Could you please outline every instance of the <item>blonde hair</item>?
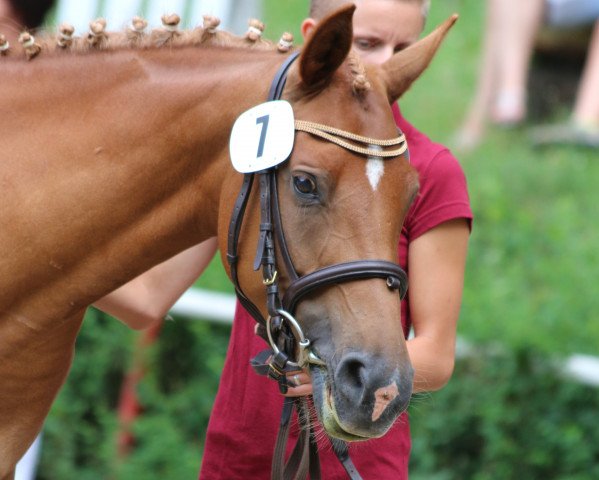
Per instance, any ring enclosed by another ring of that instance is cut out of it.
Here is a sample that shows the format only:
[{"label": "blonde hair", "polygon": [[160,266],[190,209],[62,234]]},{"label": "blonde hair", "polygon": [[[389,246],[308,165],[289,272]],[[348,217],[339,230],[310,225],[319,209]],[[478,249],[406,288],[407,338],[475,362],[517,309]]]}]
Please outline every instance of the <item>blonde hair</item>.
[{"label": "blonde hair", "polygon": [[[310,5],[309,16],[314,19],[319,20],[323,18],[328,14],[342,6],[348,3],[348,0],[311,0]],[[421,5],[423,17],[426,21],[430,8],[431,0],[392,0],[395,1],[400,1],[406,3],[412,3]]]}]

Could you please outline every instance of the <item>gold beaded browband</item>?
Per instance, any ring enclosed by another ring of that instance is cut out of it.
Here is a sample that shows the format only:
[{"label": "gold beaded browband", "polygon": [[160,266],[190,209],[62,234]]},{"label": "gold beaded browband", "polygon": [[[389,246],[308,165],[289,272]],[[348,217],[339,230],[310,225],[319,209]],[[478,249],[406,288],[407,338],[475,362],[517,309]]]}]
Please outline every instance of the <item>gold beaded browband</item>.
[{"label": "gold beaded browband", "polygon": [[[366,137],[325,125],[313,122],[300,120],[295,120],[295,130],[305,132],[324,139],[353,152],[370,157],[388,158],[402,155],[407,149],[407,142],[404,134],[402,133],[396,138],[386,140],[382,140]],[[342,139],[347,139],[359,143],[365,144],[369,146],[387,147],[401,145],[397,148],[392,150],[384,150],[360,147]]]}]

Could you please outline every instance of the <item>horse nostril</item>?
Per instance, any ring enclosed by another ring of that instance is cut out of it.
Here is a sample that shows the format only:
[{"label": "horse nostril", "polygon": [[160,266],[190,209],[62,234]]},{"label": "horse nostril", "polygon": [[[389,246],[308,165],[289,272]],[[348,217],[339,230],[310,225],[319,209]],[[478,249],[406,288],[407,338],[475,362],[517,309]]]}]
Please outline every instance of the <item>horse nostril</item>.
[{"label": "horse nostril", "polygon": [[342,360],[337,368],[335,376],[339,390],[347,397],[355,401],[360,401],[367,384],[368,384],[367,373],[367,367],[363,361],[356,357],[350,357]]},{"label": "horse nostril", "polygon": [[380,355],[361,351],[353,351],[340,356],[331,378],[327,384],[328,404],[335,420],[344,431],[366,438],[382,435],[389,429],[400,413],[406,409],[411,393],[411,377],[409,361],[393,363]]}]

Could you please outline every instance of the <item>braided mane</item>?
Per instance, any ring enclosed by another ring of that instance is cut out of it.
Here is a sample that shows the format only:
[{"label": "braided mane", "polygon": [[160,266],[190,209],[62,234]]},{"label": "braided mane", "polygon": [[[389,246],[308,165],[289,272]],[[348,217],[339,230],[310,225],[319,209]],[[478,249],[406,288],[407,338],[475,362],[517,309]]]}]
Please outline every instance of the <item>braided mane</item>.
[{"label": "braided mane", "polygon": [[[105,19],[99,18],[89,23],[89,32],[84,36],[74,36],[74,26],[65,23],[60,25],[57,33],[44,32],[35,36],[27,31],[20,33],[18,46],[9,45],[5,37],[0,32],[0,61],[5,57],[32,60],[41,54],[46,55],[83,54],[91,52],[131,49],[145,49],[165,47],[212,46],[247,48],[265,50],[277,50],[282,53],[288,53],[293,47],[293,35],[287,32],[283,34],[277,44],[261,38],[266,25],[256,19],[250,19],[247,33],[243,36],[237,36],[224,30],[217,30],[221,20],[208,14],[203,16],[203,25],[189,30],[179,30],[180,17],[176,14],[162,15],[162,26],[148,31],[148,22],[140,17],[134,17],[129,26],[122,32],[106,32],[107,23]],[[359,96],[371,89],[364,66],[358,56],[352,52],[349,56],[349,62],[353,92]]]},{"label": "braided mane", "polygon": [[100,18],[91,22],[89,32],[84,36],[75,36],[73,26],[66,24],[60,25],[57,33],[43,32],[35,36],[26,30],[19,35],[19,45],[9,45],[5,37],[0,32],[0,57],[24,58],[30,61],[40,55],[53,55],[69,53],[82,54],[95,51],[108,51],[137,48],[141,49],[158,48],[166,46],[173,47],[198,46],[203,45],[271,50],[276,49],[284,54],[293,48],[293,36],[289,33],[284,33],[278,44],[263,39],[264,24],[258,20],[250,19],[247,33],[241,37],[217,28],[220,23],[220,19],[205,14],[203,25],[189,30],[179,30],[180,17],[175,14],[162,16],[162,27],[148,30],[147,21],[139,17],[134,17],[127,28],[120,32],[106,32],[106,20]]}]

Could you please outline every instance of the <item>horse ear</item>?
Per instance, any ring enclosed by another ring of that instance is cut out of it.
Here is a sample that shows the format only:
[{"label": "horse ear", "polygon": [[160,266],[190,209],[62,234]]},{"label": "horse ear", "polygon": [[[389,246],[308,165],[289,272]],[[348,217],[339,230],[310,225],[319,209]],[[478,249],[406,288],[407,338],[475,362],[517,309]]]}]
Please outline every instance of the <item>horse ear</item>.
[{"label": "horse ear", "polygon": [[438,49],[445,36],[457,20],[458,15],[454,14],[427,36],[405,49],[397,53],[390,59],[382,65],[388,95],[390,103],[392,103],[401,97],[428,66]]},{"label": "horse ear", "polygon": [[308,87],[313,87],[326,84],[348,55],[351,47],[353,34],[352,21],[355,5],[347,5],[331,14],[319,22],[302,51],[299,64],[300,76],[303,84]]}]

